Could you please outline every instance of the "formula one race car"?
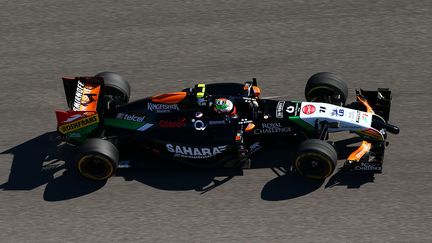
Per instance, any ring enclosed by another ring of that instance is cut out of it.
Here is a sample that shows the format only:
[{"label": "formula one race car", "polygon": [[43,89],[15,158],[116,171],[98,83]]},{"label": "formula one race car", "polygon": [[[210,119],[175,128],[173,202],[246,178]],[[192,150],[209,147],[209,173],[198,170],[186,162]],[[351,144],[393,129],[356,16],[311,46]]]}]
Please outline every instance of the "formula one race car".
[{"label": "formula one race car", "polygon": [[303,141],[298,147],[297,157],[293,163],[293,169],[303,176],[314,179],[324,179],[334,172],[338,156],[332,142],[328,141],[329,133],[348,131],[358,134],[363,141],[358,149],[348,156],[343,168],[353,171],[381,172],[387,132],[399,134],[399,128],[388,123],[391,99],[391,91],[387,89],[379,89],[375,91],[357,90],[357,101],[346,105],[348,86],[334,74],[325,72],[315,74],[308,80],[305,90],[306,102],[282,100],[260,99],[260,90],[255,79],[244,84],[230,83],[200,84],[182,91],[153,96],[129,103],[130,86],[120,75],[110,72],[104,72],[91,77],[63,78],[67,102],[71,110],[56,112],[58,124],[57,129],[64,141],[79,146],[76,165],[81,175],[94,180],[105,180],[114,174],[117,168],[129,168],[131,164],[128,158],[129,152],[118,153],[124,151],[147,151],[155,155],[192,165],[210,167],[217,166],[246,168],[250,166],[250,156],[259,146],[261,139],[271,138],[286,139],[299,138]]}]

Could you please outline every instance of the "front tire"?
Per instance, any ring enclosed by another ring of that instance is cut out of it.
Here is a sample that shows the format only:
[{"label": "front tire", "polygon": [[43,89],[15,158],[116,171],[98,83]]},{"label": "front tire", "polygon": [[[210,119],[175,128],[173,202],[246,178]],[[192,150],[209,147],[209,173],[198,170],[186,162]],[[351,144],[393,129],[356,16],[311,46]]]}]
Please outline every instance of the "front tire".
[{"label": "front tire", "polygon": [[297,157],[294,163],[294,167],[297,172],[301,175],[311,179],[316,179],[321,180],[326,178],[330,176],[334,171],[336,167],[337,159],[337,153],[334,147],[328,143],[324,141],[317,139],[308,139],[303,142],[299,145]]},{"label": "front tire", "polygon": [[115,172],[117,167],[119,158],[119,154],[117,149],[115,145],[108,141],[101,139],[95,138],[86,140],[79,149],[77,159],[77,168],[80,174],[85,177],[89,179],[96,180],[105,180],[112,176]]},{"label": "front tire", "polygon": [[345,105],[348,95],[348,87],[346,83],[341,79],[334,74],[329,72],[322,72],[312,75],[307,82],[305,89],[305,97],[307,101],[312,102],[319,102],[328,103],[341,106]]}]

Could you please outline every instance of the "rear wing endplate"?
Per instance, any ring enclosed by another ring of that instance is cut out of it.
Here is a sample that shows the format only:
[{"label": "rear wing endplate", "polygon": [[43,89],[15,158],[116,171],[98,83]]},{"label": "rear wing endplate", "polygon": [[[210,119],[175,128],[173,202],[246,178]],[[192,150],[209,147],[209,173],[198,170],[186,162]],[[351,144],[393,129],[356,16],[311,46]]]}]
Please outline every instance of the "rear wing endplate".
[{"label": "rear wing endplate", "polygon": [[99,97],[104,82],[102,77],[78,77],[72,78],[64,77],[62,78],[67,102],[69,108],[74,111],[96,111]]}]

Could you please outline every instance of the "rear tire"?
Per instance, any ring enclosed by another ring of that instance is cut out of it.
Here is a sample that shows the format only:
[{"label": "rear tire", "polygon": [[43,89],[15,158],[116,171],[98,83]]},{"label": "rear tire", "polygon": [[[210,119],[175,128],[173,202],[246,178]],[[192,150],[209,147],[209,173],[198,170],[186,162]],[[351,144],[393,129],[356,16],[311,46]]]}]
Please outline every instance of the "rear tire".
[{"label": "rear tire", "polygon": [[101,139],[96,138],[92,138],[87,140],[83,143],[79,149],[77,159],[77,168],[80,174],[85,177],[89,179],[96,180],[106,180],[114,174],[117,167],[119,158],[119,154],[117,149],[115,145],[108,141]]},{"label": "rear tire", "polygon": [[329,72],[321,72],[311,76],[307,82],[305,89],[305,97],[307,101],[312,102],[319,102],[328,103],[341,106],[345,105],[348,95],[348,87],[346,83],[334,74]]},{"label": "rear tire", "polygon": [[330,176],[334,171],[336,167],[337,159],[337,153],[334,147],[328,143],[324,141],[317,139],[308,139],[303,142],[299,145],[297,157],[294,163],[294,167],[297,172],[301,175],[311,179],[316,179],[321,180],[326,178]]},{"label": "rear tire", "polygon": [[108,108],[115,107],[121,105],[127,104],[129,102],[130,96],[131,91],[129,83],[125,80],[118,74],[113,72],[102,72],[95,75],[95,77],[102,77],[104,80],[104,97]]}]

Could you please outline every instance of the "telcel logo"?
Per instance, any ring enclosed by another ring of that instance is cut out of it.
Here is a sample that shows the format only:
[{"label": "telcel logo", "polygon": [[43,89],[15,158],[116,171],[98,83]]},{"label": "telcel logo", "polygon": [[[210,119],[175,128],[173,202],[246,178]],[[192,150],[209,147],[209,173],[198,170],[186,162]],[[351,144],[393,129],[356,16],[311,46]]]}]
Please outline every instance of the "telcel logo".
[{"label": "telcel logo", "polygon": [[119,113],[116,118],[119,119],[127,120],[129,121],[140,122],[144,122],[145,116],[138,116],[126,114],[122,113]]}]

